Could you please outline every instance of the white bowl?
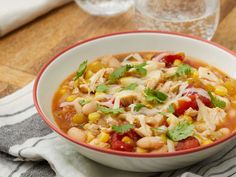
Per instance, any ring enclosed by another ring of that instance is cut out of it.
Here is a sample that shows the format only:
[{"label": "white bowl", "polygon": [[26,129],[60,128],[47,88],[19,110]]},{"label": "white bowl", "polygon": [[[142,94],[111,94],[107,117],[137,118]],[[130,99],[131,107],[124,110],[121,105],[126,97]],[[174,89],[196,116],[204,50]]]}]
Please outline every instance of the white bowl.
[{"label": "white bowl", "polygon": [[235,137],[236,133],[233,133],[229,136],[219,141],[217,141],[207,146],[170,153],[156,154],[139,154],[131,152],[123,152],[111,150],[106,150],[73,140],[59,129],[54,120],[51,109],[52,105],[52,99],[56,90],[63,80],[76,70],[81,62],[86,59],[91,60],[99,56],[140,51],[183,51],[188,55],[202,60],[224,71],[232,77],[236,78],[236,55],[232,52],[219,45],[205,40],[190,36],[175,33],[152,31],[135,31],[133,32],[128,32],[111,34],[90,39],[80,42],[64,50],[49,61],[41,70],[35,82],[34,89],[34,102],[37,109],[42,118],[48,125],[52,129],[60,135],[70,143],[77,147],[78,152],[87,157],[104,165],[119,169],[140,172],[151,172],[164,171],[179,168],[193,164],[206,158],[218,152],[224,147]]}]

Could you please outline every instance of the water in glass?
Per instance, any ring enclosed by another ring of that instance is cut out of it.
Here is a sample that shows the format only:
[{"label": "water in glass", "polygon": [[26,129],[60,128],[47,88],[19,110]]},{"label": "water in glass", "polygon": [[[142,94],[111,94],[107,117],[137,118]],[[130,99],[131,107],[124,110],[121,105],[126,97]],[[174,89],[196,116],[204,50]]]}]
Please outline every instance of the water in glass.
[{"label": "water in glass", "polygon": [[179,32],[193,35],[198,36],[210,40],[214,34],[219,22],[219,0],[136,0],[135,7],[135,23],[138,29],[143,30],[159,30]]},{"label": "water in glass", "polygon": [[75,0],[78,5],[84,10],[89,13],[93,15],[102,16],[108,16],[117,15],[126,12],[130,7],[134,5],[134,0]]}]

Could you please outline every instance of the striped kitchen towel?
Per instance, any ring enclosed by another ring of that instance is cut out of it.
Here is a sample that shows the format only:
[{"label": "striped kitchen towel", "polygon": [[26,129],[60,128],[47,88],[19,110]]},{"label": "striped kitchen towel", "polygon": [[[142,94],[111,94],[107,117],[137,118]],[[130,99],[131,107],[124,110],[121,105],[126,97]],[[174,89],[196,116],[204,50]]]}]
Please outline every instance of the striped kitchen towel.
[{"label": "striped kitchen towel", "polygon": [[37,113],[33,104],[32,91],[33,83],[30,83],[29,85],[13,94],[0,100],[0,177],[49,177],[53,176],[66,177],[170,177],[174,176],[187,177],[208,176],[215,177],[229,177],[236,176],[236,140],[234,141],[226,148],[219,153],[212,157],[195,165],[180,169],[162,173],[135,173],[118,170],[103,166],[86,158],[81,155],[71,146],[66,143],[48,128]]}]

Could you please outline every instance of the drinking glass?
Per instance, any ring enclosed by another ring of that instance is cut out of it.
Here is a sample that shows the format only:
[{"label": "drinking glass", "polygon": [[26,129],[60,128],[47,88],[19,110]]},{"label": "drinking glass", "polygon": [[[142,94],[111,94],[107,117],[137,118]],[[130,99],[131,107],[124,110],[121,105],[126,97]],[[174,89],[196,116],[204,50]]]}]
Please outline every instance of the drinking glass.
[{"label": "drinking glass", "polygon": [[213,36],[219,23],[220,4],[219,0],[135,0],[135,23],[136,27],[140,30],[157,30],[177,32],[189,34],[201,37],[210,40]]},{"label": "drinking glass", "polygon": [[131,7],[134,5],[134,0],[75,0],[78,5],[85,11],[93,15],[100,16],[111,16],[120,14],[126,12]]}]

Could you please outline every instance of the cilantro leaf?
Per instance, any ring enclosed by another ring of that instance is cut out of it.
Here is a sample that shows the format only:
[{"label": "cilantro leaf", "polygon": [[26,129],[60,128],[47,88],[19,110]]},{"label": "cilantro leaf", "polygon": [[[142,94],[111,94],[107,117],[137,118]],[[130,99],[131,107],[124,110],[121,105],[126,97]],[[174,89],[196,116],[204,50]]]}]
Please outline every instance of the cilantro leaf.
[{"label": "cilantro leaf", "polygon": [[100,84],[98,87],[97,85],[96,92],[107,92],[109,88],[108,86],[104,84]]},{"label": "cilantro leaf", "polygon": [[175,74],[177,77],[183,76],[184,75],[188,75],[192,73],[193,71],[192,72],[192,67],[190,65],[184,64],[180,64],[182,65],[179,65]]},{"label": "cilantro leaf", "polygon": [[87,62],[89,61],[85,60],[87,61],[82,62],[79,67],[78,71],[76,73],[76,77],[75,75],[74,81],[78,79],[78,78],[82,76],[85,71],[87,67]]},{"label": "cilantro leaf", "polygon": [[226,102],[224,102],[224,101],[217,98],[209,91],[208,92],[208,93],[211,99],[211,101],[214,107],[218,107],[222,109],[224,109],[226,106]]},{"label": "cilantro leaf", "polygon": [[173,103],[169,105],[168,110],[169,113],[174,113],[175,111],[174,104]]},{"label": "cilantro leaf", "polygon": [[189,122],[185,120],[180,122],[175,127],[169,130],[168,129],[167,135],[171,140],[175,141],[179,141],[187,138],[188,137],[193,135],[194,131],[194,125],[193,125]]},{"label": "cilantro leaf", "polygon": [[83,106],[86,104],[90,102],[90,100],[80,100],[79,103],[82,107]]},{"label": "cilantro leaf", "polygon": [[122,88],[121,91],[124,90],[133,90],[139,85],[135,83],[132,83],[127,86]]},{"label": "cilantro leaf", "polygon": [[104,113],[105,114],[117,114],[125,112],[124,111],[124,109],[122,108],[118,108],[114,109],[105,107],[100,105],[98,105],[98,110]]},{"label": "cilantro leaf", "polygon": [[134,108],[134,111],[138,112],[142,107],[144,107],[146,106],[140,103],[137,103]]},{"label": "cilantro leaf", "polygon": [[119,78],[125,75],[125,73],[129,71],[132,67],[131,65],[127,65],[123,66],[117,69],[109,75],[109,83],[111,83],[111,84],[116,82]]},{"label": "cilantro leaf", "polygon": [[149,89],[151,88],[146,88],[144,91],[146,100],[151,102],[160,103],[164,103],[168,97],[166,94],[157,90]]},{"label": "cilantro leaf", "polygon": [[130,124],[125,124],[123,125],[118,126],[114,125],[112,126],[112,130],[113,130],[118,133],[121,134],[123,134],[129,131],[134,128],[134,125]]},{"label": "cilantro leaf", "polygon": [[143,67],[147,65],[147,63],[145,62],[138,65],[135,65],[134,67],[137,73],[138,72],[141,76],[145,76],[147,74],[147,70]]}]

